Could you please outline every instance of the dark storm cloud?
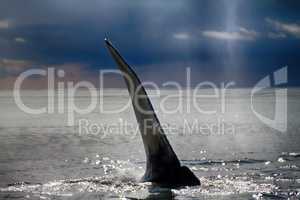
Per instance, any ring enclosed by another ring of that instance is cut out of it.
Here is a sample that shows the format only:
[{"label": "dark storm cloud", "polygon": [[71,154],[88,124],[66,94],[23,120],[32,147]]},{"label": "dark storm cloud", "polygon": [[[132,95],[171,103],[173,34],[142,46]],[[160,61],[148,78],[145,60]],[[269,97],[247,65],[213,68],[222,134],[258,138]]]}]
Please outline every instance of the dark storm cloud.
[{"label": "dark storm cloud", "polygon": [[[299,74],[297,68],[299,64],[299,45],[300,39],[294,36],[298,30],[292,27],[300,26],[300,17],[298,13],[300,6],[296,1],[278,1],[274,0],[248,1],[205,0],[141,1],[124,0],[120,1],[98,0],[85,1],[73,0],[62,0],[40,1],[29,0],[25,1],[8,0],[0,2],[0,59],[19,60],[24,60],[39,66],[60,65],[67,63],[83,63],[87,71],[94,71],[105,68],[113,68],[114,64],[103,46],[103,38],[108,37],[113,41],[132,65],[145,77],[151,79],[162,79],[168,74],[166,70],[157,77],[154,72],[163,68],[168,69],[172,66],[179,71],[188,66],[192,67],[196,74],[203,73],[207,75],[202,76],[217,82],[233,79],[242,85],[252,85],[263,76],[285,65],[289,65],[289,70],[293,72],[290,78],[292,85],[299,85],[295,74]],[[171,70],[175,78],[180,79],[177,72]]]}]

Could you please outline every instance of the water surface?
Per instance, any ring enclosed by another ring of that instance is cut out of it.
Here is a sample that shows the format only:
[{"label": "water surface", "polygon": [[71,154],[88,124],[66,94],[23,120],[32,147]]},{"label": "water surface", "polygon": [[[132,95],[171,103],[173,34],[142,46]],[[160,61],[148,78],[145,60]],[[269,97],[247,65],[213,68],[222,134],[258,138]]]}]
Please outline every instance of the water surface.
[{"label": "water surface", "polygon": [[[130,124],[136,125],[135,118],[131,106],[119,113],[111,114],[103,114],[99,108],[88,114],[75,116],[75,126],[67,126],[67,112],[60,114],[56,112],[52,114],[32,115],[22,112],[15,104],[11,92],[7,91],[0,91],[0,199],[162,199],[295,199],[299,199],[300,191],[300,147],[299,143],[300,96],[300,89],[288,89],[288,132],[282,133],[271,128],[261,122],[253,113],[250,107],[250,89],[231,89],[226,96],[226,112],[221,111],[222,105],[218,99],[198,99],[197,103],[204,109],[216,109],[218,113],[208,115],[200,112],[192,106],[190,112],[186,111],[169,114],[162,112],[159,106],[164,96],[174,93],[174,91],[164,90],[160,98],[152,98],[154,106],[158,112],[159,119],[165,126],[167,136],[175,151],[183,164],[189,167],[201,181],[202,185],[198,187],[186,187],[171,190],[157,187],[147,183],[138,183],[145,169],[145,159],[143,145],[139,134]],[[97,123],[105,127],[109,127],[122,120],[129,122],[126,127],[126,132],[122,129],[113,129],[108,133],[101,131],[97,134],[86,134],[80,130],[79,119],[85,119],[92,123]],[[111,109],[116,108],[126,104],[128,97],[126,90],[104,90],[104,108]],[[267,116],[272,116],[274,112],[274,91],[269,90],[255,98],[255,108]],[[24,103],[38,108],[47,104],[47,96],[45,91],[22,91]],[[184,122],[191,124],[196,122],[202,125],[212,125],[217,124],[220,119],[225,128],[221,130],[205,131],[198,129],[186,129]],[[75,99],[77,105],[84,107],[91,100],[87,92],[79,92]],[[175,97],[170,99],[165,103],[170,109],[176,107],[179,100]],[[188,99],[183,97],[185,106]],[[234,126],[234,132],[229,128]],[[203,89],[203,93],[210,92]]]}]

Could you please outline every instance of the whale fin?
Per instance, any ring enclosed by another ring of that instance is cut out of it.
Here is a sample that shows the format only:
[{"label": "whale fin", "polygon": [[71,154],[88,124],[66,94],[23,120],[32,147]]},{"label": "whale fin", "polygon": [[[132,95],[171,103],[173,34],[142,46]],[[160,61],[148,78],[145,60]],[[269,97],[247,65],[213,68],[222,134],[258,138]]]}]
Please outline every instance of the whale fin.
[{"label": "whale fin", "polygon": [[141,82],[136,74],[121,56],[117,50],[113,46],[109,40],[105,39],[106,46],[117,64],[124,77],[132,102],[133,107],[141,134],[146,155],[146,171],[142,179],[143,182],[152,182],[169,186],[183,186],[200,185],[200,181],[198,179],[188,168],[181,165],[164,132],[154,111],[153,107]]}]

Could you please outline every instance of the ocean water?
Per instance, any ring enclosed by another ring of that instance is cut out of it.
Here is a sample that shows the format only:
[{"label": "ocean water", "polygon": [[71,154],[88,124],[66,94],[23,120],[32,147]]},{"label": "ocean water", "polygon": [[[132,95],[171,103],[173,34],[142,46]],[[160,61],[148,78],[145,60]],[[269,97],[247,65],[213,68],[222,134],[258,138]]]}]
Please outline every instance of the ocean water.
[{"label": "ocean water", "polygon": [[[64,96],[64,108],[58,104],[56,95],[54,102],[54,113],[33,115],[22,111],[16,104],[11,91],[0,91],[0,199],[300,199],[300,88],[289,88],[287,99],[287,130],[283,132],[273,129],[258,119],[251,108],[250,89],[232,89],[227,91],[224,98],[207,97],[189,98],[190,93],[184,91],[176,96],[173,90],[162,90],[159,97],[155,97],[154,92],[150,91],[152,101],[170,142],[182,163],[190,168],[201,181],[201,186],[172,189],[161,188],[152,184],[139,182],[145,168],[145,156],[141,138],[136,128],[135,116],[131,107],[127,91],[122,89],[107,89],[93,97],[98,102],[96,108],[86,114],[75,114],[72,126],[68,122],[72,113],[68,108],[70,97]],[[284,96],[278,96],[276,102],[274,89],[269,89],[254,97],[253,106],[256,111],[270,118],[276,114],[275,103],[284,102]],[[47,105],[47,91],[22,91],[22,99],[27,106],[39,108]],[[80,108],[86,107],[92,99],[86,91],[79,91],[71,101]],[[113,110],[124,107],[129,101],[128,107],[120,112],[108,113]],[[175,112],[164,112],[176,109],[181,99],[182,106]],[[199,90],[200,94],[211,94],[210,90]],[[212,111],[209,115],[206,111]]]}]

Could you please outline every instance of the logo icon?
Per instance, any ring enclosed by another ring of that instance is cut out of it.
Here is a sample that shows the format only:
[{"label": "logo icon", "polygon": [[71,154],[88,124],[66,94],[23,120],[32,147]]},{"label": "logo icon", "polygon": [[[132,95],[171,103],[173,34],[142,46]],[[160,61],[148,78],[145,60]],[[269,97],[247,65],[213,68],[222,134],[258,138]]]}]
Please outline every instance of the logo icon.
[{"label": "logo icon", "polygon": [[263,89],[272,88],[271,79],[271,75],[269,75],[260,80],[254,87],[251,92],[251,108],[256,117],[260,119],[264,124],[281,132],[286,132],[287,130],[287,88],[280,88],[285,84],[287,84],[287,71],[288,67],[286,66],[274,72],[273,75],[274,85],[273,85],[275,92],[275,112],[274,117],[275,118],[271,119],[258,112],[254,109],[253,99],[254,95],[255,94],[263,90]]}]

